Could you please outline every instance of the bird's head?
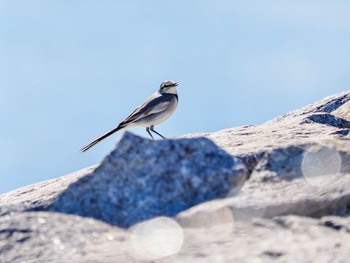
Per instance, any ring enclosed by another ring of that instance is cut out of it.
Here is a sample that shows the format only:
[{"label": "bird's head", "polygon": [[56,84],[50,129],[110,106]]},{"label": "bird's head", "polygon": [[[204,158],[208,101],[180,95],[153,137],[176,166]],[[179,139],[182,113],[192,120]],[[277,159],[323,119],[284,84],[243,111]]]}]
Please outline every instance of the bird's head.
[{"label": "bird's head", "polygon": [[159,89],[159,93],[164,94],[162,93],[177,94],[177,92],[176,88],[178,85],[178,83],[171,80],[167,80],[165,81],[161,84]]}]

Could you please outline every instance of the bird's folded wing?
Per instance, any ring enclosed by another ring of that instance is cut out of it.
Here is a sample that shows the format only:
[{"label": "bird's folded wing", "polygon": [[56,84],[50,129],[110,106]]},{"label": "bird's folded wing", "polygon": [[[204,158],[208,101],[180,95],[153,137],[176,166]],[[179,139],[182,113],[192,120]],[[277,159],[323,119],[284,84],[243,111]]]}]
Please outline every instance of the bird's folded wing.
[{"label": "bird's folded wing", "polygon": [[153,107],[151,107],[143,112],[144,113],[138,114],[138,116],[132,121],[137,121],[141,119],[152,115],[155,114],[162,112],[166,110],[170,102],[171,101],[167,101],[159,103]]},{"label": "bird's folded wing", "polygon": [[170,100],[164,100],[160,94],[159,93],[153,95],[140,106],[136,109],[123,121],[122,120],[122,124],[124,124],[137,121],[148,116],[159,113],[167,109],[167,108],[171,102]]}]

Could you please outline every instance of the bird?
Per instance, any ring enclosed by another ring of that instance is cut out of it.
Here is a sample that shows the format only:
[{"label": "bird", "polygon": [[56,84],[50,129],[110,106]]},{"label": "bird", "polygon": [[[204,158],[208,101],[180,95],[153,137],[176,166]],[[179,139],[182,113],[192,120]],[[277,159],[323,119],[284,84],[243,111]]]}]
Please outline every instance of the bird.
[{"label": "bird", "polygon": [[175,111],[177,107],[178,103],[178,98],[177,89],[178,83],[171,80],[167,80],[162,82],[160,86],[158,91],[153,94],[142,104],[138,107],[113,129],[102,135],[80,149],[81,152],[85,152],[92,147],[106,138],[118,131],[132,128],[137,127],[144,127],[149,135],[154,141],[154,138],[151,132],[156,134],[164,139],[167,139],[162,135],[154,130],[154,126],[159,124],[163,122],[169,118]]}]

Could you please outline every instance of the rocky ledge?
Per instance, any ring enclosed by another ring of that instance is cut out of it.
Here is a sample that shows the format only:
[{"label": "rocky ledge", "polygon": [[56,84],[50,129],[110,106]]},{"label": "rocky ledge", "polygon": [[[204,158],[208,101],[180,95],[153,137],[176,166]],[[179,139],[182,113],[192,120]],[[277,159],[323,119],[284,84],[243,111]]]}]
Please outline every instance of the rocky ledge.
[{"label": "rocky ledge", "polygon": [[0,262],[209,262],[348,262],[350,237],[350,91],[329,97],[258,126],[246,126],[227,129],[210,134],[205,133],[185,136],[177,139],[153,141],[126,132],[115,148],[100,164],[59,178],[23,187],[0,196]]}]

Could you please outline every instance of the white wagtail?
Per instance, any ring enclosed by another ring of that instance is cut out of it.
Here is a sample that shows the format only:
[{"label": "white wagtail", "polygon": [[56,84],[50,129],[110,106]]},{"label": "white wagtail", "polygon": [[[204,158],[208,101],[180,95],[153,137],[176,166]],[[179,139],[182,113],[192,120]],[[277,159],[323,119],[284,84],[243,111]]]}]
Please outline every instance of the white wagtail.
[{"label": "white wagtail", "polygon": [[135,127],[144,127],[153,140],[154,139],[151,132],[153,132],[165,139],[165,137],[156,131],[154,130],[154,126],[163,122],[169,118],[175,111],[177,107],[178,103],[178,97],[176,88],[179,84],[170,80],[168,80],[163,82],[160,86],[159,90],[151,96],[141,105],[137,108],[128,116],[115,128],[101,136],[96,139],[87,145],[81,148],[82,153],[86,151],[104,139],[116,132],[120,130],[127,129]]}]

